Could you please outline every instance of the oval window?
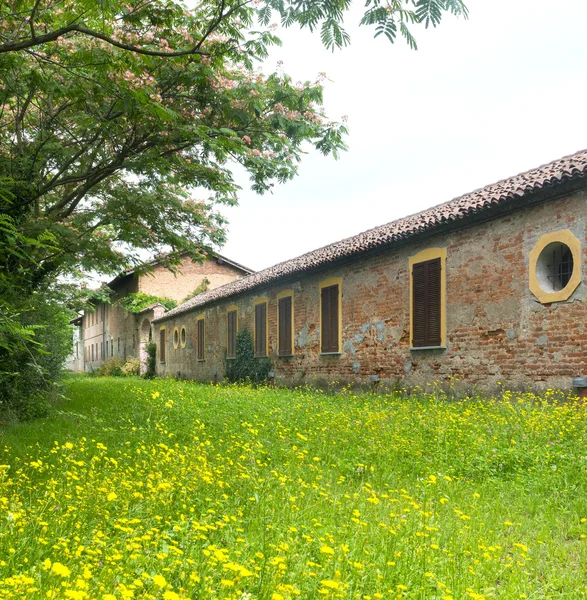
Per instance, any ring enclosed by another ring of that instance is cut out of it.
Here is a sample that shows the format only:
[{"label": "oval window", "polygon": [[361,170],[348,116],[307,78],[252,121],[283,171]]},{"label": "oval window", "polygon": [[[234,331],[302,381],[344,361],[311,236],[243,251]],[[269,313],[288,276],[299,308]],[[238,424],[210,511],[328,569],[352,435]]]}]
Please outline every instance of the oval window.
[{"label": "oval window", "polygon": [[174,331],[173,338],[174,348],[177,348],[179,344],[179,332],[177,328],[176,327]]},{"label": "oval window", "polygon": [[185,326],[182,326],[181,331],[181,346],[184,347],[185,347],[186,343],[186,330]]},{"label": "oval window", "polygon": [[539,285],[542,290],[549,293],[563,290],[569,283],[573,274],[574,264],[573,255],[571,249],[565,243],[559,242],[552,242],[545,247],[540,253],[536,265],[536,277]]}]

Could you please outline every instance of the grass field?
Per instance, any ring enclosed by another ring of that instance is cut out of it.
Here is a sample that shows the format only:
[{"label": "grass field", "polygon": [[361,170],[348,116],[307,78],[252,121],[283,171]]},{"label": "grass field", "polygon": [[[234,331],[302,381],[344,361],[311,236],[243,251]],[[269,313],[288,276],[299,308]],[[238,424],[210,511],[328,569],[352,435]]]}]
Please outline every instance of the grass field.
[{"label": "grass field", "polygon": [[453,402],[426,395],[416,399],[385,396],[354,396],[349,392],[333,396],[315,392],[206,386],[186,382],[88,378],[70,381],[65,399],[49,419],[0,429],[0,598],[86,598],[108,600],[128,598],[278,600],[317,598],[519,599],[587,598],[587,409],[572,403],[556,402],[553,396],[511,395],[497,401],[470,400]]}]

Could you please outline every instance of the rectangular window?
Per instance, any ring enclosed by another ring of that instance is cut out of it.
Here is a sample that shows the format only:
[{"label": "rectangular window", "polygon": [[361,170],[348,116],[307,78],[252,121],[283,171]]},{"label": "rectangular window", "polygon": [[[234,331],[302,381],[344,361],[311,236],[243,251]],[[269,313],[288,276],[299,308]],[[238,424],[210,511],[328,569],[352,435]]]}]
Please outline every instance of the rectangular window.
[{"label": "rectangular window", "polygon": [[91,350],[91,359],[93,363],[94,360],[94,346],[92,343]]},{"label": "rectangular window", "polygon": [[267,356],[267,302],[263,302],[255,305],[255,356]]},{"label": "rectangular window", "polygon": [[227,358],[236,358],[236,347],[237,325],[237,310],[232,310],[227,313]]},{"label": "rectangular window", "polygon": [[340,351],[339,346],[339,284],[321,288],[321,324],[322,328],[321,335],[321,353],[337,353]]},{"label": "rectangular window", "polygon": [[120,337],[118,337],[117,342],[117,353],[120,354]]},{"label": "rectangular window", "polygon": [[197,356],[198,360],[205,360],[205,320],[202,318],[197,321]]},{"label": "rectangular window", "polygon": [[278,347],[279,356],[289,356],[293,354],[293,341],[292,322],[293,318],[292,307],[292,296],[288,296],[279,299],[278,304],[278,336],[279,340]]},{"label": "rectangular window", "polygon": [[107,358],[108,356],[108,340],[106,340],[105,345],[105,354]]},{"label": "rectangular window", "polygon": [[104,342],[101,342],[100,345],[100,360],[104,359]]},{"label": "rectangular window", "polygon": [[412,269],[412,310],[413,328],[412,347],[420,347],[441,346],[442,342],[441,327],[441,258],[434,259],[413,264]]},{"label": "rectangular window", "polygon": [[[166,356],[166,330],[161,328],[160,332],[159,357],[160,362],[165,362]],[[119,340],[120,342],[120,338],[118,338]]]}]

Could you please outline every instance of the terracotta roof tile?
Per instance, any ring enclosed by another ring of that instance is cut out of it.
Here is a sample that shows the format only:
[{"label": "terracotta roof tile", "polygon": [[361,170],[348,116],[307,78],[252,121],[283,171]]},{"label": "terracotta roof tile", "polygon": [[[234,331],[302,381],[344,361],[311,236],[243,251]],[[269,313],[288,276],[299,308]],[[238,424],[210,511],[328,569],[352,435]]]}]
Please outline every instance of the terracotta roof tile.
[{"label": "terracotta roof tile", "polygon": [[406,239],[418,233],[432,229],[443,223],[460,220],[509,200],[515,200],[548,187],[571,180],[587,177],[587,150],[583,150],[539,167],[487,186],[416,214],[402,218],[323,247],[257,272],[195,297],[165,314],[162,320],[222,299],[251,290],[284,277],[303,273],[303,272],[352,255]]}]

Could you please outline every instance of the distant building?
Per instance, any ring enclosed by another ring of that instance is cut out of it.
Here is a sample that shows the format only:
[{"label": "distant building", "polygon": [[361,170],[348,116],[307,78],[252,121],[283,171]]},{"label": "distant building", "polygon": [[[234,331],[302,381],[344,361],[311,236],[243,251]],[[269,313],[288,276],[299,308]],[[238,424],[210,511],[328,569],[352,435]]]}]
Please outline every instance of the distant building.
[{"label": "distant building", "polygon": [[251,270],[220,255],[215,255],[202,263],[195,262],[189,257],[184,258],[176,274],[170,271],[157,261],[152,264],[152,271],[146,275],[129,271],[117,277],[107,285],[113,290],[110,304],[96,302],[94,311],[85,313],[72,322],[78,327],[77,341],[74,337],[74,354],[67,366],[73,370],[94,370],[100,367],[104,359],[115,357],[126,359],[133,357],[140,357],[143,363],[145,358],[145,347],[149,340],[152,320],[164,315],[167,309],[157,302],[137,314],[132,314],[124,310],[119,301],[130,294],[140,292],[159,297],[167,297],[180,302],[207,280],[207,289],[211,290],[250,274]]},{"label": "distant building", "polygon": [[234,357],[236,331],[246,328],[254,334],[256,356],[271,358],[277,380],[298,384],[320,381],[384,381],[404,386],[454,380],[487,386],[496,384],[571,387],[572,377],[587,374],[587,288],[584,283],[587,252],[587,151],[582,151],[423,211],[294,258],[205,293],[154,319],[153,334],[158,347],[157,372],[201,380],[222,379],[227,361]]}]

